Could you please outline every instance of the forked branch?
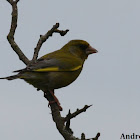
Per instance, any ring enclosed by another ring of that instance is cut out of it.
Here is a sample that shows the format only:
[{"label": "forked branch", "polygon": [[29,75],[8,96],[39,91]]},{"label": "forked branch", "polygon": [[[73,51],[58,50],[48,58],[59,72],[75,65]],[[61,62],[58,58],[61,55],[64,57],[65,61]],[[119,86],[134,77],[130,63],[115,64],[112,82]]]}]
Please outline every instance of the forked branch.
[{"label": "forked branch", "polygon": [[60,33],[61,36],[64,36],[69,30],[68,29],[64,31],[62,30],[58,30],[59,26],[59,23],[55,23],[57,24],[53,25],[52,29],[48,31],[45,35],[40,35],[40,38],[35,49],[34,48],[34,53],[33,57],[32,62],[35,62],[37,59],[38,58],[38,54],[42,45],[49,37],[53,35],[53,33]]},{"label": "forked branch", "polygon": [[[35,63],[38,57],[39,52],[43,43],[51,36],[54,34],[52,33],[58,33],[62,36],[66,35],[66,33],[70,30],[59,30],[59,23],[57,23],[44,35],[40,35],[40,38],[37,44],[37,45],[34,50],[34,54],[32,60],[30,61],[24,54],[16,43],[14,39],[14,37],[17,26],[18,13],[17,4],[20,1],[18,0],[6,0],[11,4],[12,8],[12,18],[10,31],[7,37],[8,40],[12,48],[17,54],[18,55],[20,60],[27,65],[34,63]],[[87,139],[85,138],[85,134],[83,132],[80,139],[73,136],[73,132],[71,128],[70,127],[70,123],[71,119],[86,111],[91,105],[90,106],[86,105],[81,109],[76,109],[78,110],[71,114],[70,109],[68,114],[66,117],[62,117],[58,107],[57,104],[53,103],[54,104],[50,104],[52,115],[53,120],[56,124],[56,126],[61,135],[63,136],[65,140],[99,140],[98,139],[100,135],[99,133],[98,133],[95,138]],[[45,98],[49,101],[53,101],[52,100],[51,94],[45,94]]]},{"label": "forked branch", "polygon": [[[63,136],[65,140],[98,140],[98,139],[100,135],[100,133],[97,133],[96,137],[95,138],[85,139],[85,135],[86,134],[82,133],[81,138],[76,138],[74,135],[73,137],[73,132],[71,128],[70,127],[70,123],[71,119],[86,111],[88,108],[92,106],[93,105],[86,105],[81,109],[76,109],[78,110],[73,113],[70,112],[70,109],[67,116],[66,117],[62,117],[58,107],[56,103],[52,103],[54,104],[50,104],[52,115],[53,120],[56,124],[56,126],[61,135]],[[50,94],[44,94],[44,96],[49,102],[53,100],[52,95]]]},{"label": "forked branch", "polygon": [[75,117],[84,112],[86,112],[87,109],[93,105],[88,105],[90,106],[86,105],[81,109],[77,109],[74,113],[71,114],[70,111],[70,109],[68,114],[65,118],[65,121],[67,121]]},{"label": "forked branch", "polygon": [[17,23],[18,13],[17,4],[19,0],[14,1],[12,0],[6,0],[11,4],[12,8],[12,18],[10,31],[7,37],[8,40],[12,48],[16,53],[19,57],[20,60],[27,65],[30,63],[29,59],[26,57],[17,44],[14,39],[14,35],[17,27]]}]

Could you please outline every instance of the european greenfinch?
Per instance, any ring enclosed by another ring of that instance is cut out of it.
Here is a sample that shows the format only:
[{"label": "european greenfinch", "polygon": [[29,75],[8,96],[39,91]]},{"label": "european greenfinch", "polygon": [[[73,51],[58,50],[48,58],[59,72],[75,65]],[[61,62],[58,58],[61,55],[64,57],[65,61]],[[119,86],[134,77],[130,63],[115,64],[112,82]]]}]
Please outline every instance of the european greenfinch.
[{"label": "european greenfinch", "polygon": [[48,92],[48,91],[52,94],[54,98],[54,102],[56,102],[59,107],[60,111],[62,109],[58,100],[54,94],[54,89],[62,88],[63,87],[67,86],[77,79],[82,70],[85,61],[88,57],[88,55],[95,53],[97,53],[97,50],[91,47],[88,42],[87,42],[83,40],[71,40],[59,50],[53,52],[45,55],[38,59],[36,63],[28,66],[24,69],[18,70],[13,72],[18,72],[18,74],[16,75],[11,76],[2,78],[0,78],[1,79],[13,80],[18,78],[24,80],[38,89],[43,90],[44,94]]}]

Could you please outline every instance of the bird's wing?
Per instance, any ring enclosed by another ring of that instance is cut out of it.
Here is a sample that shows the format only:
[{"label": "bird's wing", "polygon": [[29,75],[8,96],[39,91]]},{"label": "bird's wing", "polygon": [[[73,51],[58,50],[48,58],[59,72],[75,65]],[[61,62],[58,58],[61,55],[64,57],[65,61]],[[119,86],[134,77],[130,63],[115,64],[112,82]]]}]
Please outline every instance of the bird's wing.
[{"label": "bird's wing", "polygon": [[79,59],[74,57],[75,58],[67,57],[62,56],[64,57],[51,58],[45,59],[41,58],[43,59],[39,59],[37,63],[30,66],[24,69],[17,71],[14,72],[28,71],[41,72],[61,71],[75,71],[81,68],[82,68],[83,64],[82,63]]},{"label": "bird's wing", "polygon": [[81,68],[82,66],[81,62],[77,59],[74,59],[74,62],[72,59],[68,58],[59,58],[55,59],[57,58],[51,58],[53,59],[45,60],[47,59],[42,60],[39,62],[38,63],[38,64],[33,67],[32,71],[41,72],[56,71],[75,71]]}]

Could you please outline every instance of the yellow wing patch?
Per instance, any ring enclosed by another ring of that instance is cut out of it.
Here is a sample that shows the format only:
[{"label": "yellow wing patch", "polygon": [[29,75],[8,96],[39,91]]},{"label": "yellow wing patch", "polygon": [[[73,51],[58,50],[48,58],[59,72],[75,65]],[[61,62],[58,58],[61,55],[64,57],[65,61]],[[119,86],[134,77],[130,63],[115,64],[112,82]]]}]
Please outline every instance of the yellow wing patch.
[{"label": "yellow wing patch", "polygon": [[62,71],[75,71],[81,68],[83,66],[81,65],[80,65],[76,67],[71,69],[60,69],[57,67],[53,67],[43,68],[34,70],[32,71],[41,72],[49,72],[53,71],[51,72]]},{"label": "yellow wing patch", "polygon": [[81,68],[83,66],[80,65],[70,70],[71,71],[75,71]]},{"label": "yellow wing patch", "polygon": [[57,67],[47,67],[49,68],[45,68],[34,70],[32,71],[43,72],[56,71],[59,71],[59,68]]}]

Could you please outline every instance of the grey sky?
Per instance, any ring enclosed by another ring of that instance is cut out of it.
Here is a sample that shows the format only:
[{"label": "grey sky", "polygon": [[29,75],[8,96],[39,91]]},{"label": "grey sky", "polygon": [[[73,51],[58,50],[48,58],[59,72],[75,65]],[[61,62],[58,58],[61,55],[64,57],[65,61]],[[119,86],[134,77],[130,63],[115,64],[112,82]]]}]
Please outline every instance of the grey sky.
[{"label": "grey sky", "polygon": [[[44,44],[40,52],[40,56],[60,48],[71,39],[83,39],[87,41],[100,52],[90,56],[86,62],[83,70],[79,78],[72,84],[68,87],[56,90],[56,95],[59,99],[64,110],[61,115],[66,115],[70,108],[73,113],[77,108],[81,108],[86,104],[94,104],[87,112],[80,115],[71,121],[71,126],[74,131],[75,136],[80,137],[81,133],[84,132],[88,138],[95,136],[97,132],[101,132],[100,140],[119,140],[122,133],[129,134],[134,133],[140,135],[140,121],[139,123],[140,113],[139,109],[140,89],[140,62],[139,64],[140,56],[139,54],[140,50],[139,44],[140,30],[140,1],[138,0],[83,0],[73,0],[69,1],[63,0],[58,1],[50,0],[20,0],[18,5],[19,11],[18,28],[17,28],[15,37],[16,41],[25,54],[30,58],[31,58],[40,34],[45,34],[56,22],[60,22],[60,29],[70,29],[70,32],[66,36],[62,37],[60,35],[56,34],[45,43]],[[61,140],[63,139],[56,129],[54,123],[51,118],[50,109],[47,107],[48,103],[43,96],[42,92],[38,92],[31,86],[21,80],[15,80],[10,82],[5,80],[0,80],[0,139],[7,140],[56,140],[54,139]],[[15,53],[10,47],[6,39],[9,30],[11,19],[11,7],[6,0],[0,0],[0,45],[1,49],[0,54],[0,62],[1,66],[0,73],[0,77],[11,75],[13,70],[16,70],[24,67],[24,64],[20,61]]]}]

